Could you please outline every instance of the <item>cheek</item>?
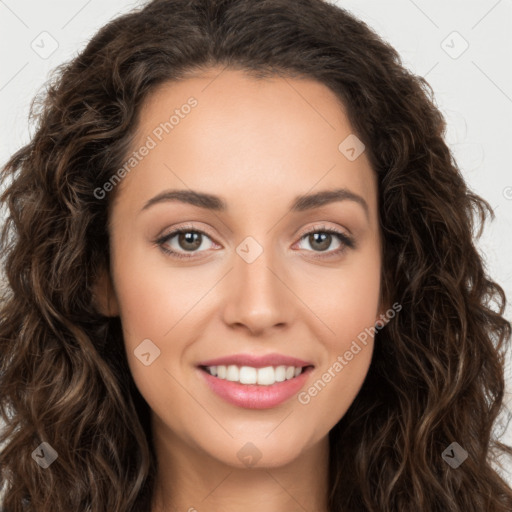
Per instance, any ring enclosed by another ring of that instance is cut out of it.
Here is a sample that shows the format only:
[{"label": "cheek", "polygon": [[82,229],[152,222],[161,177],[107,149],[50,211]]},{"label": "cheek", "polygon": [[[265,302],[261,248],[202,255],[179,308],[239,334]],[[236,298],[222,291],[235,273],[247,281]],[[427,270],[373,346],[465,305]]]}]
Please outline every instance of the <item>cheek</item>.
[{"label": "cheek", "polygon": [[[312,311],[327,329],[321,331],[327,333],[327,337],[322,335],[331,350],[346,350],[351,341],[367,328],[374,326],[378,315],[381,273],[379,252],[377,246],[371,250],[362,251],[353,254],[337,269],[316,269],[307,273],[301,272],[309,277],[300,288],[296,288]],[[298,278],[296,282],[301,283]]]},{"label": "cheek", "polygon": [[[366,377],[371,361],[373,343],[370,339],[365,346],[358,342],[349,345],[348,350],[338,354],[317,372],[316,377],[297,395],[298,407],[302,408],[303,425],[310,423],[320,437],[334,427],[345,414],[355,399]],[[350,361],[346,356],[350,354]]]},{"label": "cheek", "polygon": [[314,423],[321,428],[332,428],[345,414],[355,399],[368,373],[373,353],[375,328],[375,314],[378,304],[378,284],[376,290],[369,285],[367,290],[354,293],[350,281],[357,276],[352,276],[337,295],[337,303],[326,303],[324,321],[333,332],[321,338],[326,352],[321,367],[317,368],[314,377],[297,397],[299,404],[305,407],[305,421]]},{"label": "cheek", "polygon": [[193,315],[195,303],[209,289],[206,285],[200,291],[190,287],[194,280],[190,275],[162,265],[150,264],[135,252],[117,262],[114,274],[116,293],[119,305],[124,341],[130,372],[139,391],[153,410],[178,409],[184,405],[179,401],[184,399],[179,386],[173,376],[179,379],[177,370],[185,353],[188,341],[186,329],[187,325],[187,313]]},{"label": "cheek", "polygon": [[[114,264],[114,278],[116,294],[119,305],[124,341],[129,366],[133,377],[140,391],[147,400],[163,398],[160,390],[167,389],[174,381],[167,371],[173,375],[177,375],[188,353],[188,346],[194,342],[193,329],[200,321],[203,309],[208,303],[207,293],[218,279],[200,266],[180,269],[166,264],[163,256],[152,254],[150,258],[145,251],[120,247],[118,253],[121,257]],[[147,352],[151,355],[145,358],[153,361],[146,367],[139,357]],[[167,394],[165,401],[172,401],[172,394]]]},{"label": "cheek", "polygon": [[121,248],[118,254],[129,254],[118,261],[115,265],[114,275],[116,292],[119,308],[127,345],[139,344],[145,338],[161,341],[169,336],[179,327],[179,323],[189,311],[193,309],[199,300],[208,290],[211,286],[211,279],[198,267],[187,269],[180,269],[166,265],[161,255],[153,253],[150,258],[142,251],[129,253],[126,248]]},{"label": "cheek", "polygon": [[[340,269],[337,276],[322,279],[317,274],[301,292],[311,299],[312,308],[328,329],[321,328],[326,356],[313,381],[297,398],[300,403],[315,416],[322,418],[321,424],[333,426],[347,411],[360,389],[367,374],[372,359],[374,328],[379,305],[380,279],[381,275],[378,251],[358,255],[357,263]],[[319,292],[319,284],[323,284],[322,293]]]}]

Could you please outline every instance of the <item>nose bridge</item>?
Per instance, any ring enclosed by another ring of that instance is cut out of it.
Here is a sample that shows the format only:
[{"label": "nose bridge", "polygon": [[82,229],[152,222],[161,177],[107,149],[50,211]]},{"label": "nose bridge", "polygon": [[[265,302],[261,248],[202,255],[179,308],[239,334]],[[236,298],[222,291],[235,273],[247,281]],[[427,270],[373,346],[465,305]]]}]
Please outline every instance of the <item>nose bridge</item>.
[{"label": "nose bridge", "polygon": [[[286,277],[282,273],[276,252],[272,247],[264,247],[263,244],[251,237],[247,237],[237,246],[234,258],[234,264],[227,287],[227,298],[224,318],[227,324],[243,324],[254,332],[289,323],[291,319],[292,299],[290,292],[285,285]],[[267,243],[272,237],[266,237]]]}]

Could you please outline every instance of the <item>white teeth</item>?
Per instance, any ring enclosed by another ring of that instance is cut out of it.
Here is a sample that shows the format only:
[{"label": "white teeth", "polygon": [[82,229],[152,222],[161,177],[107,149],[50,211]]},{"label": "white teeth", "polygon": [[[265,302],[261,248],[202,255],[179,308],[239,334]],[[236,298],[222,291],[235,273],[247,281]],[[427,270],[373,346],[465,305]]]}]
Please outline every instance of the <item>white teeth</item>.
[{"label": "white teeth", "polygon": [[257,368],[246,366],[239,367],[235,365],[219,365],[217,366],[206,367],[206,370],[212,375],[225,380],[247,384],[270,385],[297,377],[302,373],[302,367],[284,366]]},{"label": "white teeth", "polygon": [[284,366],[278,366],[275,370],[275,380],[278,382],[283,382],[286,378],[286,367]]},{"label": "white teeth", "polygon": [[290,367],[286,367],[285,378],[287,380],[288,380],[294,377],[295,369],[293,366],[288,366]]},{"label": "white teeth", "polygon": [[243,384],[256,384],[257,382],[257,370],[256,368],[244,366],[240,368],[239,375],[239,382]]},{"label": "white teeth", "polygon": [[226,378],[226,380],[233,381],[239,381],[239,371],[238,367],[234,365],[231,365],[227,367]]},{"label": "white teeth", "polygon": [[257,369],[257,383],[260,385],[271,385],[275,383],[275,372],[274,368],[270,366],[271,367],[265,367]]}]

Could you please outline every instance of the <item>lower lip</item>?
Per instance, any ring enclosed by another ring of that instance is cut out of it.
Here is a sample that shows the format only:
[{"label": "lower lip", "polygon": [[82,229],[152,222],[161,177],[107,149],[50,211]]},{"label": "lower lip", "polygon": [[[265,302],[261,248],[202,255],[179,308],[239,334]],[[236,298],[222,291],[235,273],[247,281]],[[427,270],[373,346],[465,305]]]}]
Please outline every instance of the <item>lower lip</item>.
[{"label": "lower lip", "polygon": [[309,367],[297,377],[281,382],[266,386],[253,384],[249,385],[217,378],[200,368],[197,369],[201,374],[212,391],[225,400],[235,406],[252,409],[262,409],[271,408],[279,405],[287,400],[299,391],[304,385],[313,367]]}]

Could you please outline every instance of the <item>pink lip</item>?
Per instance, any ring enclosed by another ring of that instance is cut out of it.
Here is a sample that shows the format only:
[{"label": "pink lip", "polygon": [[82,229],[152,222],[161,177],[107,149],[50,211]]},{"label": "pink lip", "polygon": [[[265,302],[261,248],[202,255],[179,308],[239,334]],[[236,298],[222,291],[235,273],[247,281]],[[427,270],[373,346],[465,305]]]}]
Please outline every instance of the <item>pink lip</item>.
[{"label": "pink lip", "polygon": [[312,363],[296,358],[274,353],[258,356],[248,354],[237,354],[205,361],[198,364],[198,366],[216,366],[223,365],[250,366],[256,368],[261,368],[269,366],[292,366],[296,367],[313,366]]},{"label": "pink lip", "polygon": [[198,372],[202,375],[210,389],[229,403],[236,406],[252,409],[264,409],[274,407],[284,402],[297,393],[303,387],[313,368],[309,366],[297,377],[267,386],[254,384],[248,385],[222,379],[216,377],[211,375],[205,370],[199,368]]}]

